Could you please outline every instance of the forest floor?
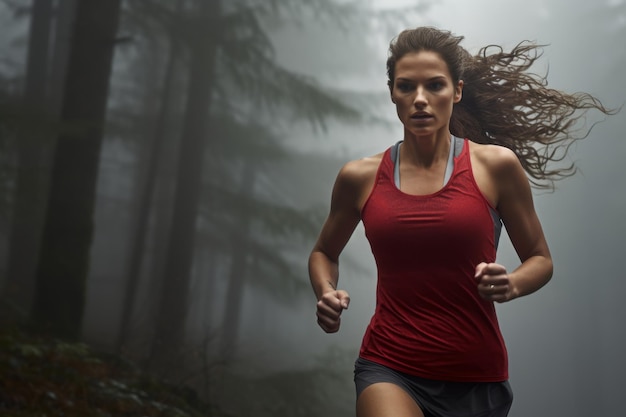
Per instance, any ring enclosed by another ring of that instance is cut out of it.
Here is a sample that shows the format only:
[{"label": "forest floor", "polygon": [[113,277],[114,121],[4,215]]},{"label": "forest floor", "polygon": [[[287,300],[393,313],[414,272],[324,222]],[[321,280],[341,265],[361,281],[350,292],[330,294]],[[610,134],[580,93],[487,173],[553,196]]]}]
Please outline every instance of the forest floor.
[{"label": "forest floor", "polygon": [[202,402],[193,390],[172,384],[140,371],[137,366],[118,357],[97,352],[85,344],[68,342],[26,333],[4,323],[0,328],[0,415],[4,417],[147,417],[151,416],[168,417],[219,417],[224,416],[208,404]]}]

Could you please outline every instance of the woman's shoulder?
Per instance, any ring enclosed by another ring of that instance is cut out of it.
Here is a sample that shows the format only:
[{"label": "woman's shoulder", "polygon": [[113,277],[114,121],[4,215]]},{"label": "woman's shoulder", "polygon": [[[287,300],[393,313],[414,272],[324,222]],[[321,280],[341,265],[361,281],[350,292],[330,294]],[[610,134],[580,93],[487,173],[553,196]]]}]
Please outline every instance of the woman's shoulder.
[{"label": "woman's shoulder", "polygon": [[470,146],[470,153],[473,162],[477,162],[485,167],[490,172],[497,175],[502,174],[512,169],[522,168],[518,157],[512,150],[504,146],[493,144],[481,144],[469,141]]},{"label": "woman's shoulder", "polygon": [[355,209],[355,213],[359,213],[365,202],[375,182],[376,174],[384,153],[385,152],[371,156],[347,162],[341,169],[337,177],[333,193],[333,200],[337,202],[337,206],[352,207]]},{"label": "woman's shoulder", "polygon": [[469,149],[474,177],[481,191],[493,207],[498,207],[502,199],[509,195],[511,190],[518,190],[522,187],[527,187],[528,183],[524,170],[516,154],[510,149],[500,145],[488,144],[480,144],[469,141]]},{"label": "woman's shoulder", "polygon": [[375,176],[379,166],[385,153],[381,151],[381,153],[363,158],[352,160],[344,164],[339,173],[338,179],[352,183],[361,183],[370,180]]}]

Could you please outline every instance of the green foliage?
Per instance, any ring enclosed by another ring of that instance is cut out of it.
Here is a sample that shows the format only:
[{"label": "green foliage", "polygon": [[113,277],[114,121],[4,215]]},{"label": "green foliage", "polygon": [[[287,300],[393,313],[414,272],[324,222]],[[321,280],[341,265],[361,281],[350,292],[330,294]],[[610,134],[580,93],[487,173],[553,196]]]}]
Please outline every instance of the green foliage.
[{"label": "green foliage", "polygon": [[284,370],[268,373],[254,373],[244,362],[233,368],[213,368],[209,374],[211,401],[201,398],[193,387],[178,385],[142,372],[132,363],[120,357],[97,352],[87,345],[16,332],[3,331],[0,335],[0,415],[15,417],[47,416],[52,417],[135,417],[140,416],[179,417],[233,417],[237,416],[274,417],[345,417],[352,416],[354,411],[354,390],[351,373],[356,352],[333,348],[321,355],[313,366],[304,370]]},{"label": "green foliage", "polygon": [[97,353],[84,344],[36,337],[13,332],[0,334],[0,414],[15,417],[40,416],[58,417],[115,417],[130,416],[191,417],[224,416],[198,398],[194,391],[186,387],[176,386],[140,372],[133,365],[118,358]]}]

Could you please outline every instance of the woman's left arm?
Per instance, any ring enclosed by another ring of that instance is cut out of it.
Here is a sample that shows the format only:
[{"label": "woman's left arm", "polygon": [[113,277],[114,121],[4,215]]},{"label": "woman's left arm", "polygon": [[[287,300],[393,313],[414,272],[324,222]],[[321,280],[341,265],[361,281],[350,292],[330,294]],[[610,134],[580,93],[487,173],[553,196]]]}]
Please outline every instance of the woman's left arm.
[{"label": "woman's left arm", "polygon": [[497,208],[512,243],[521,261],[521,265],[508,274],[506,270],[502,265],[482,263],[476,267],[476,277],[479,283],[479,291],[484,298],[499,302],[504,302],[533,293],[542,287],[552,278],[553,266],[551,255],[540,222],[536,213],[529,181],[516,155],[507,148],[496,149],[494,157],[489,163],[489,170],[493,176],[497,197]]}]

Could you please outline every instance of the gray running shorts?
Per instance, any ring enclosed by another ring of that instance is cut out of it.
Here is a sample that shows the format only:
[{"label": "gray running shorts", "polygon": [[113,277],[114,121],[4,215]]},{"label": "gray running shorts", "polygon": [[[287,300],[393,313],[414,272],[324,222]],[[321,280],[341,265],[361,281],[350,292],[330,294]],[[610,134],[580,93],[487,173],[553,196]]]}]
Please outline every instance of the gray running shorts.
[{"label": "gray running shorts", "polygon": [[508,381],[498,382],[451,382],[426,379],[406,374],[362,358],[358,358],[355,363],[354,377],[356,388],[357,398],[365,388],[375,383],[382,382],[394,383],[404,389],[418,404],[426,417],[506,417],[513,401],[513,394]]}]

